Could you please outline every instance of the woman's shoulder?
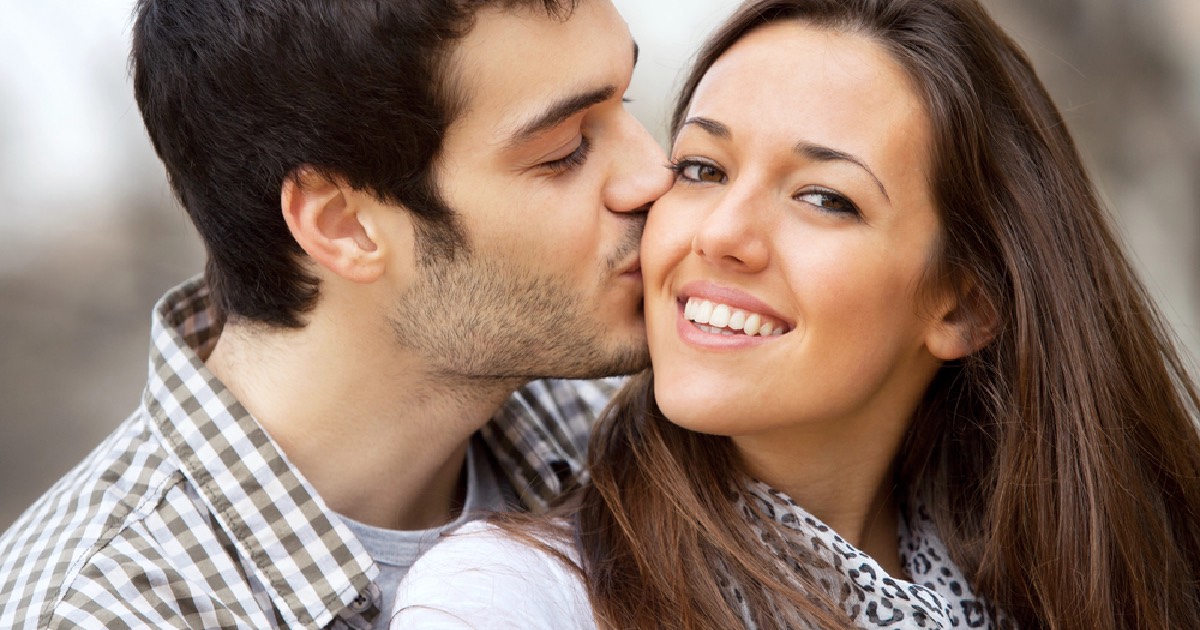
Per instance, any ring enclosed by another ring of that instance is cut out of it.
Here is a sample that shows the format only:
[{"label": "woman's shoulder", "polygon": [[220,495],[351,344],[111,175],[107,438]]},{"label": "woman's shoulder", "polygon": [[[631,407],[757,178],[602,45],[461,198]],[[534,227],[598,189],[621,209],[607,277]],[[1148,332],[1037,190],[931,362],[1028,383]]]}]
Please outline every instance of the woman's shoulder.
[{"label": "woman's shoulder", "polygon": [[470,522],[445,537],[414,564],[398,589],[391,628],[481,629],[490,628],[595,628],[582,576],[577,569],[577,555],[568,541],[547,533],[514,534],[489,522]]}]

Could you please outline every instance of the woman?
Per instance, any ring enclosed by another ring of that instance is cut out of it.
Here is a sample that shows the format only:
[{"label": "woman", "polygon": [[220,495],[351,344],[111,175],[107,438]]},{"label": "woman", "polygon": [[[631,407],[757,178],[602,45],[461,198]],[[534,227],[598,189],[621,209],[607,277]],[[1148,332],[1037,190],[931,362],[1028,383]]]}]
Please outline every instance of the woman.
[{"label": "woman", "polygon": [[1060,116],[1022,53],[974,0],[751,0],[702,49],[673,116],[675,186],[651,211],[642,245],[647,327],[654,370],[630,383],[592,436],[591,481],[559,519],[531,529],[513,521],[474,527],[445,541],[419,562],[400,591],[393,628],[566,628],[1005,627],[1075,629],[1200,627],[1200,398],[1147,296],[1117,245]]}]

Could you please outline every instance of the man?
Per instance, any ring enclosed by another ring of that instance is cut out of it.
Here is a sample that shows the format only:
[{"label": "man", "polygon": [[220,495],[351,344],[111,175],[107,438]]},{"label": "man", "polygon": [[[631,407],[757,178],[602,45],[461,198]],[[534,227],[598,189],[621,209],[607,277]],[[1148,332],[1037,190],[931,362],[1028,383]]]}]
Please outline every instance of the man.
[{"label": "man", "polygon": [[647,366],[637,248],[646,207],[670,185],[661,150],[622,106],[637,52],[626,26],[608,0],[252,0],[141,0],[137,6],[131,57],[136,98],[152,142],[209,252],[206,274],[169,292],[156,307],[149,381],[142,405],[110,438],[46,494],[0,540],[0,627],[385,627],[395,582],[444,527],[492,508],[542,509],[581,475],[581,449],[588,425],[611,391],[611,382],[539,381],[543,377],[582,379],[634,372]]}]

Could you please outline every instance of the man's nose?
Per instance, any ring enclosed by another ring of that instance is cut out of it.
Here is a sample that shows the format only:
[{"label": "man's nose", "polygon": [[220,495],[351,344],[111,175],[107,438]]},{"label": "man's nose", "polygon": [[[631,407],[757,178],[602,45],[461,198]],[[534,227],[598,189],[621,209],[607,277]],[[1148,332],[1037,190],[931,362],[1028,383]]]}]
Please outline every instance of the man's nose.
[{"label": "man's nose", "polygon": [[625,212],[644,211],[670,188],[672,181],[671,173],[666,167],[666,154],[642,124],[631,115],[626,113],[622,122],[622,132],[619,137],[621,148],[616,155],[612,173],[605,190],[605,205],[612,212]]}]

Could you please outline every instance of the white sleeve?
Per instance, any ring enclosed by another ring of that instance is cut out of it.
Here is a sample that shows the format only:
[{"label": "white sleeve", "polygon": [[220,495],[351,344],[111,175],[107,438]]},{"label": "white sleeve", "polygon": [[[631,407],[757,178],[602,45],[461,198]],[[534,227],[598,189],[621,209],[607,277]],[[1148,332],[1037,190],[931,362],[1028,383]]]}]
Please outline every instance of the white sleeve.
[{"label": "white sleeve", "polygon": [[475,522],[466,525],[435,546],[415,563],[399,587],[390,626],[391,630],[561,630],[565,628],[595,630],[592,612],[580,577],[570,568],[548,553],[511,538],[496,528],[485,523]]}]

